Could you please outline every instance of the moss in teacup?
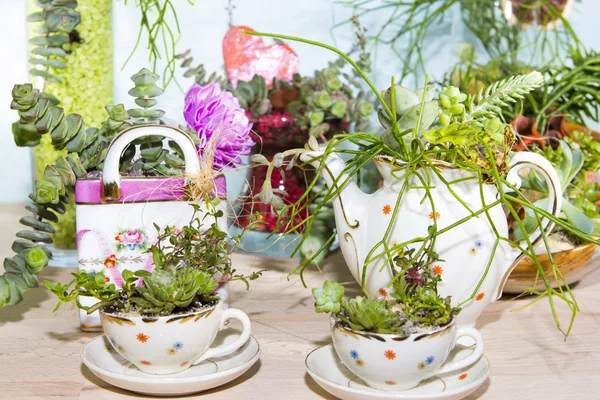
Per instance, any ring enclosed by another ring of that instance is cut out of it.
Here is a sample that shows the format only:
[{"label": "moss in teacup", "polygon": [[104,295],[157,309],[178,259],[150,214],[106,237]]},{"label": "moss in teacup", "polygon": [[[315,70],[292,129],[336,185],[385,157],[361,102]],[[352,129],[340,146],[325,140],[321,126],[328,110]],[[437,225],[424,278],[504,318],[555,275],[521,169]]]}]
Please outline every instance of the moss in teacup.
[{"label": "moss in teacup", "polygon": [[[116,265],[117,260],[114,255],[108,267],[109,274],[81,271],[73,274],[74,278],[69,284],[55,283],[45,280],[44,285],[60,299],[56,309],[63,303],[76,301],[78,307],[90,313],[99,310],[112,314],[125,313],[131,316],[139,315],[148,316],[165,316],[189,312],[214,305],[220,299],[216,293],[219,283],[226,281],[241,280],[248,286],[250,281],[259,277],[263,271],[254,272],[249,275],[237,274],[231,263],[230,255],[240,240],[240,236],[233,237],[234,246],[228,246],[229,236],[218,228],[217,219],[222,215],[222,211],[207,211],[199,215],[200,209],[199,205],[192,204],[195,211],[189,224],[180,229],[167,226],[162,230],[154,225],[159,234],[156,243],[148,250],[152,255],[154,271],[139,270],[134,272],[127,270],[120,271]],[[78,296],[92,296],[99,302],[89,307],[79,303]]]}]

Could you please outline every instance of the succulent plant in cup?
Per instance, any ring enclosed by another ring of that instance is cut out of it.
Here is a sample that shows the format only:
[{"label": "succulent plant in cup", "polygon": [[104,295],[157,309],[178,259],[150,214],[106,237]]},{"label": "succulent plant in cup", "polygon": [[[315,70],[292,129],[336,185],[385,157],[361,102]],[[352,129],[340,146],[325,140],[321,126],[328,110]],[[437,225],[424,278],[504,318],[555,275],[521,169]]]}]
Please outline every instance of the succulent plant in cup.
[{"label": "succulent plant in cup", "polygon": [[[453,371],[476,362],[483,350],[483,341],[481,335],[473,328],[463,328],[457,329],[455,316],[460,310],[451,306],[449,299],[442,299],[435,290],[439,279],[424,274],[421,280],[422,286],[406,279],[401,279],[394,283],[406,288],[403,296],[373,298],[360,296],[344,300],[344,288],[335,282],[326,281],[322,288],[313,289],[316,312],[331,312],[331,334],[334,348],[339,358],[346,367],[373,388],[388,391],[396,391],[408,389],[417,385],[420,381],[438,373]],[[458,363],[452,362],[443,365],[458,337],[471,336],[476,342],[474,354]]]},{"label": "succulent plant in cup", "polygon": [[[58,297],[59,301],[56,308],[66,302],[77,301],[78,307],[91,313],[97,310],[109,310],[113,312],[134,313],[147,316],[161,316],[175,314],[216,302],[219,298],[215,291],[221,283],[241,279],[249,288],[249,281],[257,279],[263,271],[254,272],[248,275],[239,274],[232,266],[230,255],[239,245],[240,237],[231,238],[233,245],[228,246],[229,236],[218,228],[217,221],[223,211],[207,211],[203,213],[198,204],[190,204],[194,209],[194,213],[189,224],[180,230],[173,227],[165,227],[162,231],[157,227],[160,233],[156,242],[148,250],[152,255],[155,270],[151,272],[143,270],[132,272],[125,269],[122,273],[124,283],[120,289],[112,283],[107,284],[103,272],[93,273],[82,271],[73,274],[74,279],[67,284],[44,281],[45,287]],[[83,295],[95,297],[99,302],[91,306],[85,306],[78,302],[78,297]],[[35,259],[35,254],[31,254],[29,259]]]},{"label": "succulent plant in cup", "polygon": [[[237,274],[231,266],[230,252],[227,246],[227,234],[217,228],[218,211],[201,212],[199,205],[193,204],[195,211],[189,224],[181,229],[166,227],[161,231],[157,242],[148,250],[152,255],[155,268],[152,272],[144,270],[133,272],[126,270],[121,272],[123,282],[120,289],[106,279],[102,272],[92,273],[85,271],[73,273],[74,279],[66,284],[45,281],[44,285],[60,299],[55,310],[63,303],[74,301],[80,309],[86,310],[88,314],[98,310],[105,336],[112,349],[144,372],[155,374],[168,374],[182,371],[208,358],[226,355],[236,350],[248,340],[250,333],[250,320],[242,311],[225,307],[217,291],[220,284],[230,280],[241,280],[246,283],[259,277],[262,271],[252,273],[248,275]],[[210,347],[218,332],[228,319],[240,319],[244,329],[232,344]],[[91,296],[99,300],[95,305],[87,306],[79,302],[79,296]]]}]

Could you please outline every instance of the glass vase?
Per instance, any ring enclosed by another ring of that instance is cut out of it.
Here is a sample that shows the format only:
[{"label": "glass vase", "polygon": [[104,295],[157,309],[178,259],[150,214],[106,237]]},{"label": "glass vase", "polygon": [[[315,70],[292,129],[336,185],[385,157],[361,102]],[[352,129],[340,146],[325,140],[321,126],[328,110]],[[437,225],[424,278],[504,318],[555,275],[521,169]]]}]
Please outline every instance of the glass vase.
[{"label": "glass vase", "polygon": [[[241,250],[269,257],[289,257],[300,241],[297,233],[288,233],[284,235],[285,227],[278,229],[278,213],[268,204],[263,203],[255,197],[260,191],[266,178],[267,167],[255,167],[250,169],[249,175],[238,204],[239,211],[236,219],[230,229],[230,234],[238,234],[251,223],[249,217],[254,214],[260,214],[263,222],[257,229],[246,231],[242,238]],[[293,116],[286,112],[274,112],[253,119],[253,140],[257,143],[253,149],[253,154],[261,154],[271,162],[274,155],[289,149],[302,148],[308,139],[308,130],[295,125]],[[314,171],[310,166],[302,169],[295,167],[290,169],[284,168],[284,178],[276,168],[271,175],[271,184],[273,189],[285,190],[287,194],[281,197],[285,205],[292,204],[301,198],[308,185],[314,177]],[[329,139],[335,134],[348,130],[349,125],[341,120],[328,121],[331,127],[324,139]],[[309,211],[307,206],[293,221],[294,227],[309,216]]]},{"label": "glass vase", "polygon": [[[67,113],[75,113],[81,115],[87,126],[100,126],[107,116],[104,106],[112,104],[113,98],[113,52],[112,29],[112,0],[85,0],[78,3],[77,11],[81,13],[81,21],[71,36],[70,53],[65,61],[68,68],[51,71],[62,77],[63,83],[34,82],[37,88],[54,95],[62,102],[58,105]],[[50,266],[59,266],[77,267],[75,215],[75,203],[72,196],[66,212],[59,216],[59,222],[54,224],[56,231],[53,236],[53,255]],[[59,155],[66,155],[66,150],[59,152],[55,151],[51,144],[50,135],[44,135],[41,142],[34,150],[34,177],[42,177],[46,166],[53,163]],[[40,11],[34,0],[28,0],[28,13]],[[37,36],[35,30],[38,24],[32,22],[29,26],[31,36]]]}]

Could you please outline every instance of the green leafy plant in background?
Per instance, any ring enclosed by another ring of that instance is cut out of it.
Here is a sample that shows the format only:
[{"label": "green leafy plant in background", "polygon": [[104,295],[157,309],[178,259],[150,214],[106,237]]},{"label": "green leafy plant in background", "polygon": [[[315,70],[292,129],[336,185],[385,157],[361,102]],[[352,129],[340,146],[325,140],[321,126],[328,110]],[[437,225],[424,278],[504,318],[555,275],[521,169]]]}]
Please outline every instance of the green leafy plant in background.
[{"label": "green leafy plant in background", "polygon": [[[239,81],[234,89],[226,77],[214,72],[209,74],[203,64],[194,66],[190,49],[176,56],[181,62],[181,68],[185,69],[183,76],[194,79],[200,86],[215,82],[224,90],[231,92],[239,101],[240,105],[247,111],[253,122],[256,135],[257,148],[261,148],[261,154],[253,154],[250,159],[256,163],[268,164],[271,159],[283,160],[287,155],[284,149],[298,146],[305,142],[308,137],[313,136],[325,143],[334,133],[352,130],[365,131],[369,129],[369,118],[374,113],[373,97],[362,89],[359,75],[353,70],[346,70],[343,57],[327,63],[326,67],[315,71],[311,76],[294,75],[291,82],[275,79],[268,83],[262,76],[256,75],[249,81]],[[315,264],[321,263],[327,254],[318,250],[326,244],[331,245],[333,241],[331,237],[334,230],[333,209],[331,202],[315,211],[313,228],[311,234],[297,251],[302,259],[312,259]],[[271,195],[273,190],[286,197],[288,193],[279,188],[273,189],[271,181],[273,170],[269,170],[263,184],[253,198],[243,204],[241,213],[235,224],[243,227],[246,212],[254,212],[254,199],[271,204],[275,210],[281,209],[286,199]],[[358,65],[365,71],[369,71],[371,64],[370,56],[365,50],[364,30],[356,19],[353,23],[357,40],[356,44],[350,49],[349,54],[356,55]],[[285,126],[274,133],[275,139],[264,139],[260,127],[268,124],[262,122],[267,121],[272,113],[289,113],[293,118],[293,126]],[[285,171],[282,165],[278,165],[279,175],[285,180]],[[267,226],[261,227],[272,232],[271,237],[278,233]],[[314,207],[309,205],[309,212],[313,212]],[[317,258],[312,256],[318,252]]]},{"label": "green leafy plant in background", "polygon": [[[598,82],[600,78],[600,54],[593,50],[587,50],[581,45],[569,47],[565,57],[561,57],[562,64],[541,66],[540,71],[544,77],[545,85],[527,95],[522,103],[511,105],[502,109],[502,114],[506,120],[511,121],[520,114],[534,119],[536,128],[540,133],[544,133],[548,128],[552,118],[564,115],[568,120],[586,127],[588,120],[600,122],[600,86]],[[485,64],[478,64],[474,58],[463,54],[445,79],[445,83],[454,85],[464,92],[474,94],[487,87],[495,81],[513,73],[527,73],[534,69],[534,64],[528,64],[521,62],[516,62],[509,68],[502,68],[502,59],[493,59]],[[461,47],[463,53],[474,54],[472,46],[465,45]]]},{"label": "green leafy plant in background", "polygon": [[[351,9],[354,16],[364,20],[372,16],[379,21],[376,28],[371,30],[372,34],[367,38],[375,51],[382,46],[391,49],[401,62],[400,83],[408,76],[420,77],[426,70],[426,43],[433,43],[439,34],[440,28],[455,22],[458,14],[464,24],[477,40],[477,44],[485,50],[490,59],[497,60],[498,70],[504,73],[494,80],[523,73],[512,68],[526,59],[528,64],[549,65],[559,65],[563,63],[561,53],[570,46],[579,47],[581,44],[573,29],[551,0],[536,0],[529,3],[519,11],[523,13],[534,12],[544,9],[545,18],[540,22],[543,26],[550,22],[560,21],[560,26],[552,30],[536,27],[527,28],[527,20],[512,25],[505,17],[498,1],[486,0],[417,0],[403,1],[395,0],[382,2],[375,0],[347,0],[338,2]],[[335,24],[332,28],[332,34],[338,28],[353,22],[351,18]],[[516,15],[520,21],[522,15]]]},{"label": "green leafy plant in background", "polygon": [[39,10],[28,14],[27,21],[38,23],[35,32],[40,36],[35,36],[30,39],[30,44],[34,46],[31,51],[34,56],[28,61],[33,67],[30,71],[31,76],[36,76],[53,83],[63,83],[64,79],[59,75],[48,69],[51,67],[59,70],[67,68],[65,61],[68,55],[72,51],[71,46],[75,41],[71,38],[77,35],[75,29],[81,21],[81,16],[77,8],[78,0],[35,0]]},{"label": "green leafy plant in background", "polygon": [[[322,190],[324,202],[335,198],[349,181],[369,162],[383,155],[402,162],[394,165],[392,175],[402,171],[406,186],[413,176],[424,184],[420,189],[425,191],[422,201],[430,203],[435,212],[435,206],[428,183],[427,173],[440,175],[434,166],[441,161],[451,160],[453,166],[473,174],[480,188],[487,182],[495,184],[498,191],[497,199],[478,210],[472,210],[464,204],[452,189],[450,182],[442,182],[459,203],[465,207],[469,215],[440,230],[434,218],[426,236],[411,239],[407,242],[389,245],[391,226],[399,216],[399,207],[393,207],[389,224],[382,238],[365,257],[360,284],[364,288],[367,270],[370,264],[382,258],[387,261],[386,267],[393,268],[394,255],[409,245],[417,249],[408,260],[410,264],[420,259],[430,247],[435,249],[435,240],[439,235],[449,231],[474,217],[484,217],[494,227],[488,209],[501,205],[506,208],[518,226],[525,232],[523,221],[515,209],[515,205],[528,209],[535,215],[537,225],[542,233],[538,240],[543,243],[547,253],[552,253],[543,229],[542,218],[547,218],[562,229],[577,237],[583,242],[600,243],[588,233],[538,207],[506,179],[506,170],[501,167],[506,164],[507,152],[505,146],[492,147],[488,143],[495,137],[503,137],[503,144],[515,136],[510,125],[503,123],[496,127],[501,111],[507,102],[520,99],[543,83],[539,72],[533,72],[523,76],[512,78],[498,84],[476,96],[466,94],[449,87],[443,89],[437,101],[440,106],[437,122],[420,134],[420,122],[414,128],[402,131],[397,123],[391,126],[395,143],[391,146],[372,134],[362,133],[335,135],[327,145],[320,148],[315,139],[310,137],[305,148],[288,152],[287,157],[296,157],[306,152],[318,150],[324,154],[317,158],[324,160],[331,154],[336,153],[352,157],[347,163],[344,172],[348,174],[348,178],[338,178],[332,186]],[[500,242],[505,242],[518,249],[534,261],[546,289],[539,291],[532,288],[526,292],[539,298],[547,297],[557,328],[568,336],[579,308],[575,298],[554,262],[550,273],[561,286],[554,290],[535,252],[535,242],[526,234],[523,241],[517,242],[494,231],[496,236],[492,248],[491,260]],[[355,69],[378,98],[381,106],[390,121],[397,121],[395,90],[391,90],[388,102],[353,60],[334,47],[318,42],[290,36],[248,31],[247,34],[279,38],[285,40],[293,40],[328,49],[345,58]],[[452,134],[439,143],[431,143],[425,138],[439,136],[440,130],[448,126],[458,129],[461,123],[470,123],[480,132],[491,130],[494,134],[475,134],[478,142],[477,160],[470,154],[464,152],[462,135]],[[311,199],[311,191],[319,179],[315,178],[298,202],[285,206],[280,213],[281,226],[286,226],[305,206],[305,199]],[[557,315],[555,303],[556,298],[562,300],[572,311],[570,323],[564,329]],[[303,240],[309,235],[312,220],[310,216],[295,226],[303,225]],[[485,271],[479,282],[466,302],[473,300],[486,275]],[[302,272],[311,262],[307,259],[290,273]],[[347,150],[341,146],[345,141],[358,145],[359,150]],[[421,110],[427,102],[427,90],[422,90]],[[429,266],[433,255],[426,254],[424,264]],[[322,162],[316,173],[320,175],[325,167]],[[394,276],[390,285],[401,276],[399,271]],[[401,203],[403,196],[402,190],[398,197],[397,204]]]},{"label": "green leafy plant in background", "polygon": [[[68,114],[53,103],[52,97],[34,88],[32,84],[17,85],[13,88],[11,108],[18,111],[19,120],[12,125],[15,143],[25,146],[36,146],[44,136],[49,138],[55,151],[66,151],[66,156],[61,156],[45,167],[43,176],[34,181],[35,191],[28,196],[34,203],[25,207],[34,216],[22,218],[20,222],[34,230],[19,231],[11,249],[17,254],[4,260],[5,274],[0,277],[0,306],[13,305],[21,301],[23,292],[27,288],[37,286],[36,274],[47,265],[47,258],[41,267],[38,262],[32,266],[26,262],[28,256],[43,260],[40,256],[42,250],[49,257],[51,252],[41,245],[52,243],[53,226],[48,222],[58,222],[66,210],[66,205],[70,203],[69,193],[73,193],[76,179],[98,174],[105,159],[109,143],[116,134],[136,124],[160,123],[163,111],[151,109],[156,103],[155,99],[163,90],[155,85],[159,77],[145,68],[132,77],[135,86],[130,93],[141,108],[126,110],[122,104],[107,106],[108,117],[99,128],[87,127],[79,114]],[[148,142],[141,141],[126,148],[121,159],[121,170],[127,173],[138,175],[140,170],[147,174],[159,174],[165,172],[183,173],[183,163],[178,149],[168,150],[168,157],[162,152],[149,152]],[[141,161],[132,161],[137,147],[141,150]],[[158,142],[159,138],[149,138],[150,143]],[[192,140],[198,136],[190,135]]]},{"label": "green leafy plant in background", "polygon": [[[558,148],[554,150],[550,147],[546,147],[543,151],[538,148],[533,150],[542,154],[553,163],[558,173],[564,193],[561,217],[582,231],[592,234],[600,235],[600,229],[597,229],[596,225],[600,217],[593,202],[598,199],[598,190],[596,182],[592,183],[592,196],[590,200],[585,192],[590,189],[586,181],[585,172],[582,168],[584,164],[583,152],[578,148],[571,148],[566,141],[561,141]],[[546,183],[541,180],[535,172],[531,171],[523,180],[522,187],[538,193],[540,198],[534,203],[540,207],[545,207],[547,203],[548,189]],[[526,215],[522,222],[530,234],[535,227],[535,215]],[[567,238],[577,244],[581,244],[578,239],[558,229],[557,234],[566,234]],[[514,240],[522,240],[523,236],[522,232],[518,226],[514,233]]]},{"label": "green leafy plant in background", "polygon": [[[296,74],[291,82],[274,80],[270,90],[262,77],[256,76],[249,82],[240,81],[235,89],[228,84],[227,89],[239,99],[241,106],[250,111],[254,120],[260,124],[261,117],[276,111],[288,111],[294,119],[294,125],[298,131],[292,139],[289,147],[293,147],[311,137],[317,138],[325,144],[333,134],[345,130],[353,130],[364,131],[369,129],[369,116],[374,112],[373,101],[361,88],[356,75],[344,71],[344,62],[341,58],[328,64],[326,68],[314,71],[313,76],[303,76]],[[298,250],[298,254],[304,259],[312,259],[315,264],[322,262],[327,253],[320,253],[317,258],[311,258],[322,246],[333,243],[330,239],[334,230],[333,209],[331,202],[317,210],[309,204],[309,211],[314,214],[312,233]],[[272,170],[268,171],[259,195],[260,200],[272,198]],[[371,67],[368,53],[360,52],[358,63],[367,69]],[[268,163],[267,158],[262,155],[254,155],[250,159],[258,163]],[[285,151],[276,151],[272,158],[282,160],[289,154]],[[280,209],[284,202],[275,197],[273,205],[275,209]],[[280,176],[285,176],[283,165],[279,165]]]},{"label": "green leafy plant in background", "polygon": [[[296,74],[290,83],[283,81],[273,80],[271,90],[267,86],[267,82],[261,76],[256,76],[249,82],[239,81],[235,89],[229,84],[226,89],[237,97],[242,107],[250,111],[255,119],[270,112],[274,109],[286,110],[294,117],[294,121],[297,126],[304,129],[312,136],[322,137],[330,131],[330,120],[341,120],[346,123],[355,125],[357,130],[366,130],[368,126],[368,117],[373,111],[372,103],[364,92],[354,76],[343,71],[344,61],[340,58],[321,70],[317,70],[312,77]],[[370,64],[369,55],[361,52],[360,59],[361,65],[368,70]]]}]

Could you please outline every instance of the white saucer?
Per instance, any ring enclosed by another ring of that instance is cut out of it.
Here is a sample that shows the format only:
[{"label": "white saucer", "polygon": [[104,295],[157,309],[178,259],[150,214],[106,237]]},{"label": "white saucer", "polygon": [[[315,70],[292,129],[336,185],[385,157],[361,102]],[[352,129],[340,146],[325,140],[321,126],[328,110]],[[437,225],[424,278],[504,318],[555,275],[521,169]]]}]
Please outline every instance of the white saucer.
[{"label": "white saucer", "polygon": [[[347,369],[338,357],[332,344],[330,344],[313,350],[306,358],[306,368],[311,377],[326,391],[343,400],[397,399],[408,400],[421,400],[425,399],[454,400],[462,399],[477,389],[488,378],[490,365],[485,355],[476,363],[462,370],[433,377],[424,381],[418,386],[410,390],[394,392],[389,392],[373,389],[368,386],[359,378]],[[448,357],[448,361],[463,359],[471,353],[474,349],[458,344]]]},{"label": "white saucer", "polygon": [[[207,360],[180,373],[168,375],[154,375],[141,372],[131,363],[113,351],[105,336],[99,336],[86,343],[82,349],[82,361],[96,376],[108,383],[117,387],[136,392],[156,396],[175,396],[201,392],[225,384],[237,378],[249,369],[260,358],[260,347],[256,339],[251,336],[247,343],[237,351],[227,356]],[[240,336],[240,331],[229,328],[220,331],[212,346],[231,343]]]}]

